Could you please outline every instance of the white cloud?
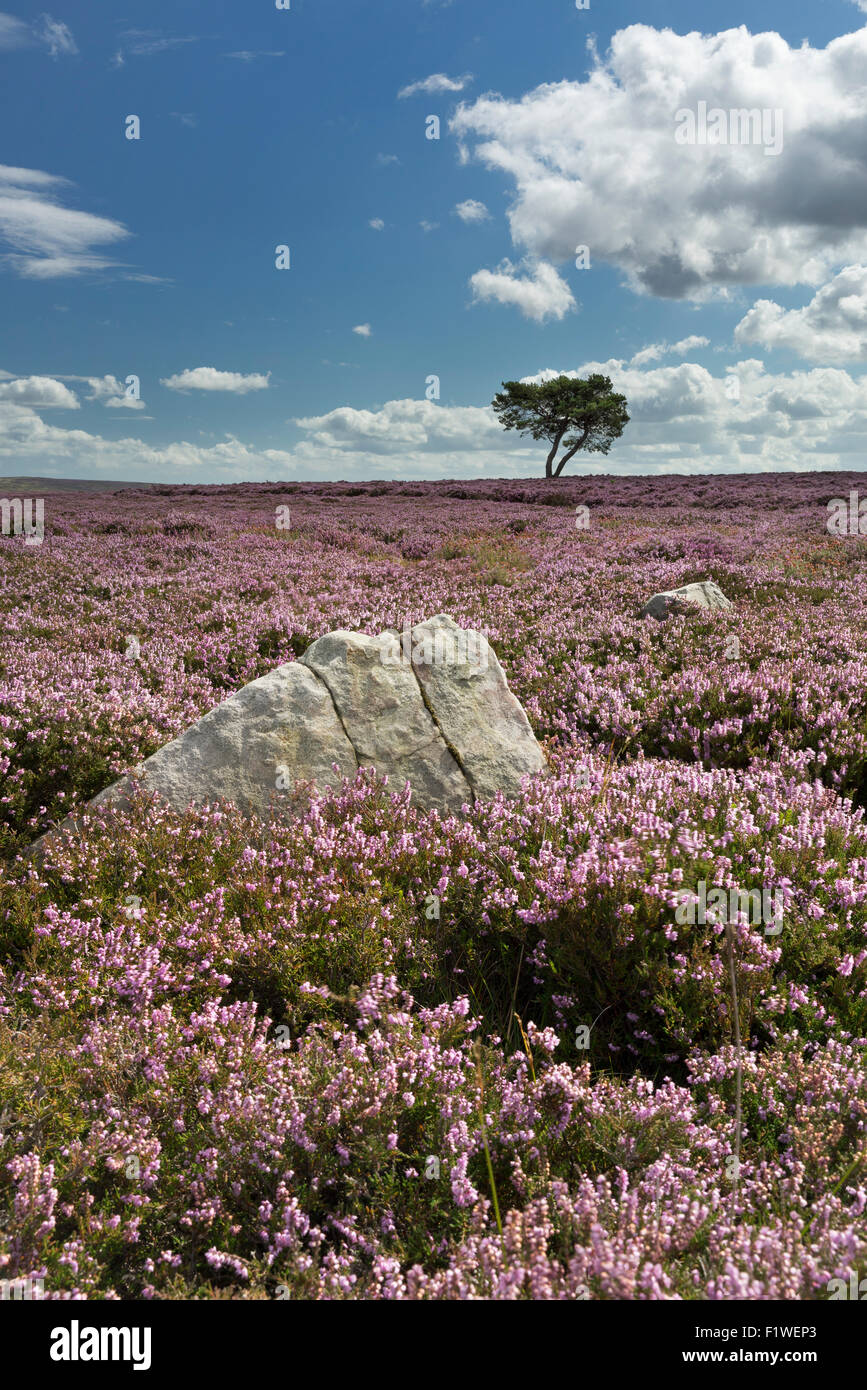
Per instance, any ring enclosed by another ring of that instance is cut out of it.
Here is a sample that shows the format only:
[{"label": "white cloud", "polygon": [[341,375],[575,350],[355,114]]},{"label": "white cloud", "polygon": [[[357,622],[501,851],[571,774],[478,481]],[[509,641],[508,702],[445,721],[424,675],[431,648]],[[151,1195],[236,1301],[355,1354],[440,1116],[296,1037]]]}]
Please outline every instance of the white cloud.
[{"label": "white cloud", "polygon": [[60,190],[71,187],[68,180],[40,171],[0,165],[0,242],[11,248],[1,257],[25,278],[44,279],[78,275],[117,264],[92,249],[124,238],[130,234],[122,224],[110,219],[63,206],[59,200]]},{"label": "white cloud", "polygon": [[671,345],[668,350],[673,355],[683,355],[698,348],[706,347],[710,345],[710,341],[707,337],[700,335],[689,335]]},{"label": "white cloud", "polygon": [[677,355],[682,356],[698,348],[709,346],[710,339],[699,335],[691,335],[673,344],[662,342],[649,345],[634,355],[629,363],[632,367],[641,366],[669,355]]},{"label": "white cloud", "polygon": [[[615,389],[625,393],[631,422],[608,456],[578,456],[569,470],[621,473],[716,472],[860,468],[867,445],[867,378],[858,380],[833,367],[783,375],[769,374],[760,360],[748,359],[716,376],[694,362],[641,370],[619,360],[588,362],[567,371],[547,369],[523,380],[539,381],[562,375],[585,377],[594,371],[610,376]],[[532,476],[539,472],[546,452],[541,445],[502,430],[490,407],[447,407],[422,400],[391,401],[375,412],[342,407],[322,416],[295,421],[309,436],[293,450],[298,460],[313,468],[336,452],[332,476]],[[737,381],[739,398],[735,400],[729,382]]]},{"label": "white cloud", "polygon": [[374,453],[401,454],[405,449],[432,446],[437,449],[472,448],[496,437],[501,444],[501,429],[492,411],[485,407],[445,407],[426,400],[405,399],[392,401],[375,411],[341,407],[322,416],[296,419],[294,423],[308,432],[312,443],[325,449],[351,450],[361,448]]},{"label": "white cloud", "polygon": [[34,31],[38,40],[46,46],[51,56],[55,58],[62,54],[78,54],[78,49],[70,29],[65,23],[54,20],[49,14],[43,14],[40,19],[34,27]]},{"label": "white cloud", "polygon": [[[423,400],[390,401],[372,412],[342,406],[323,415],[294,421],[305,437],[290,449],[262,449],[229,435],[206,447],[183,440],[156,447],[132,436],[118,440],[50,425],[32,408],[0,397],[0,457],[12,459],[22,472],[195,481],[280,478],[539,477],[543,469],[545,446],[503,430],[489,405],[452,407]],[[867,448],[867,376],[855,380],[844,370],[829,367],[781,374],[767,372],[763,363],[750,358],[716,376],[694,362],[641,370],[614,358],[605,362],[586,362],[564,372],[550,369],[524,379],[539,380],[562,374],[583,377],[594,371],[605,373],[626,396],[631,422],[608,456],[576,456],[568,472],[647,474],[862,468]],[[727,395],[726,382],[738,380],[740,400]]]},{"label": "white cloud", "polygon": [[21,406],[42,408],[80,409],[79,402],[75,394],[60,381],[47,376],[29,376],[0,381],[0,401],[9,402]]},{"label": "white cloud", "polygon": [[100,378],[96,377],[85,378],[92,391],[87,400],[100,402],[107,408],[141,410],[145,408],[145,403],[140,399],[126,395],[125,385],[120,383],[117,378],[112,375],[106,375]]},{"label": "white cloud", "polygon": [[175,37],[167,35],[157,30],[147,30],[131,29],[124,32],[121,37],[123,47],[119,51],[115,58],[116,66],[122,66],[124,51],[136,56],[152,56],[186,44],[197,42],[198,36]]},{"label": "white cloud", "polygon": [[31,27],[16,17],[6,13],[0,12],[0,51],[17,49],[31,46],[34,42],[34,36]]},{"label": "white cloud", "polygon": [[867,378],[855,379],[837,368],[820,368],[777,375],[767,372],[761,360],[745,359],[718,378],[694,362],[643,371],[614,358],[604,363],[592,362],[564,373],[548,369],[524,380],[544,380],[560,374],[583,377],[595,371],[610,376],[615,389],[625,394],[631,421],[615,451],[638,471],[725,471],[862,467],[858,460],[867,445]]},{"label": "white cloud", "polygon": [[400,160],[396,155],[392,154],[379,153],[377,156],[377,161],[380,165],[387,166],[393,164],[400,164]]},{"label": "white cloud", "polygon": [[380,218],[374,218],[369,220],[368,224],[370,228],[379,231],[384,229],[386,223]]},{"label": "white cloud", "polygon": [[[548,83],[514,100],[493,94],[459,106],[449,125],[467,155],[504,174],[515,187],[509,222],[513,243],[525,253],[558,265],[572,260],[579,245],[589,245],[594,257],[624,270],[632,289],[664,297],[698,297],[748,284],[821,284],[838,266],[867,261],[867,84],[867,28],[834,39],[825,48],[791,47],[775,32],[751,35],[744,25],[718,34],[683,33],[636,24],[615,33],[604,59],[591,48],[591,71],[586,80]],[[783,152],[769,157],[762,145],[682,145],[675,140],[677,111],[698,109],[699,100],[726,110],[779,109],[783,114]]]},{"label": "white cloud", "polygon": [[403,99],[419,94],[437,94],[462,91],[473,79],[472,74],[465,74],[461,77],[453,79],[442,73],[438,73],[403,87],[398,93],[398,98]]},{"label": "white cloud", "polygon": [[454,211],[464,223],[477,223],[489,219],[490,213],[484,203],[473,199],[468,199],[456,205]]},{"label": "white cloud", "polygon": [[238,60],[249,63],[258,58],[267,57],[280,57],[285,56],[285,51],[257,51],[243,50],[222,55],[228,58]]},{"label": "white cloud", "polygon": [[368,323],[353,326],[352,332],[357,335],[368,338],[372,335],[371,325]]},{"label": "white cloud", "polygon": [[525,262],[522,267],[528,273],[519,277],[516,267],[509,260],[504,260],[496,271],[480,270],[471,277],[470,283],[476,301],[492,301],[518,307],[524,316],[542,322],[548,318],[562,319],[565,314],[577,306],[569,287],[553,266],[545,262],[534,263]]},{"label": "white cloud", "polygon": [[164,277],[135,272],[124,272],[121,278],[128,281],[146,284],[163,284],[174,283],[170,277]]},{"label": "white cloud", "polygon": [[76,476],[100,476],[134,478],[160,478],[168,480],[231,480],[293,475],[299,465],[293,454],[280,450],[261,450],[245,444],[230,435],[215,445],[203,447],[184,441],[156,447],[138,438],[107,439],[83,430],[69,430],[49,425],[32,409],[0,400],[0,456],[13,458],[17,467],[26,462],[27,472],[68,473],[74,468]]},{"label": "white cloud", "polygon": [[245,394],[249,392],[268,388],[270,374],[244,374],[219,370],[213,367],[202,366],[194,369],[186,369],[182,372],[161,380],[161,384],[168,389],[179,391],[197,390],[209,392],[228,392],[236,394]]},{"label": "white cloud", "polygon": [[845,268],[819,290],[810,302],[801,308],[787,311],[772,300],[758,300],[735,328],[735,339],[739,344],[756,343],[767,349],[788,349],[808,361],[832,363],[867,360],[867,265],[853,265]]},{"label": "white cloud", "polygon": [[40,45],[44,46],[52,57],[57,57],[63,54],[76,54],[78,50],[72,34],[67,25],[53,19],[49,14],[42,14],[38,20],[31,25],[7,13],[0,13],[0,51],[25,48]]},{"label": "white cloud", "polygon": [[439,222],[432,222],[425,220],[420,220],[419,225],[424,232],[428,233],[439,228]]}]

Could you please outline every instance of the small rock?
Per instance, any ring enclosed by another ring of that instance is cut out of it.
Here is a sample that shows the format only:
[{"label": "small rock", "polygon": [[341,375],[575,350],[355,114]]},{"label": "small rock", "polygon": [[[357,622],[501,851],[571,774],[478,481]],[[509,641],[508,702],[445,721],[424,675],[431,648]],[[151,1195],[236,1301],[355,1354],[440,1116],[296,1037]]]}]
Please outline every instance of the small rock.
[{"label": "small rock", "polygon": [[651,616],[661,621],[674,613],[688,613],[690,605],[707,609],[722,610],[731,609],[733,605],[713,581],[693,583],[671,591],[662,591],[652,596],[642,608],[640,616]]}]

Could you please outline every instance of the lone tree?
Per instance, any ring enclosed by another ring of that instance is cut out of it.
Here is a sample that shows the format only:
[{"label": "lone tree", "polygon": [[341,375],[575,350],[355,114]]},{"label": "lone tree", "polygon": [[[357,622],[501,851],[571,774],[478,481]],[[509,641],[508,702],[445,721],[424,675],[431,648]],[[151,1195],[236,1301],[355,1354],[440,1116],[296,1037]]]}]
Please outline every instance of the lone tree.
[{"label": "lone tree", "polygon": [[[495,396],[492,406],[505,429],[515,429],[552,443],[546,461],[546,478],[559,477],[566,463],[581,449],[607,454],[613,441],[619,438],[629,420],[625,396],[613,392],[610,377],[594,373],[585,380],[563,375],[541,384],[522,383],[517,381],[503,382],[504,391]],[[555,467],[555,457],[562,442],[565,450]]]}]

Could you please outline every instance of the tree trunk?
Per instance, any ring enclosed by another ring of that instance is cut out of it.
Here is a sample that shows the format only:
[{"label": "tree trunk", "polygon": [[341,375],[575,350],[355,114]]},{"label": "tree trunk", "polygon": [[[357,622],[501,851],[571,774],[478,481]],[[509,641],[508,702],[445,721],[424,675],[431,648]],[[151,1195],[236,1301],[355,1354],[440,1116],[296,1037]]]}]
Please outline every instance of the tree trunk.
[{"label": "tree trunk", "polygon": [[552,471],[553,461],[566,430],[565,426],[558,434],[548,455],[546,461],[546,468],[545,475],[547,479],[553,476]]},{"label": "tree trunk", "polygon": [[589,423],[584,429],[581,439],[568,450],[559,461],[554,476],[559,478],[565,465],[578,450],[582,448],[588,437],[590,430]]}]

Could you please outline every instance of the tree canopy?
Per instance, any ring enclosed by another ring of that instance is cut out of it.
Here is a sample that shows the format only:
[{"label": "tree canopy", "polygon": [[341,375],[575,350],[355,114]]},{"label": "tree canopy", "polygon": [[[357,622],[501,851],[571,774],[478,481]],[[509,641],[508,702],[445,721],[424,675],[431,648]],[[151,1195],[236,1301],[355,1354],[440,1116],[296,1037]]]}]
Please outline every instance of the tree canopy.
[{"label": "tree canopy", "polygon": [[[566,463],[580,450],[607,454],[613,441],[619,438],[629,420],[625,396],[614,392],[610,378],[600,374],[592,374],[586,380],[563,375],[543,383],[503,382],[504,390],[495,396],[491,405],[504,428],[550,441],[551,447],[546,460],[545,477],[559,477]],[[556,455],[562,444],[564,452],[555,464]]]}]

